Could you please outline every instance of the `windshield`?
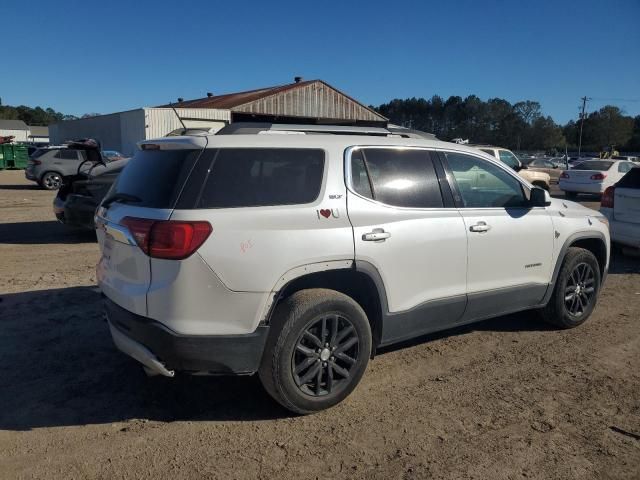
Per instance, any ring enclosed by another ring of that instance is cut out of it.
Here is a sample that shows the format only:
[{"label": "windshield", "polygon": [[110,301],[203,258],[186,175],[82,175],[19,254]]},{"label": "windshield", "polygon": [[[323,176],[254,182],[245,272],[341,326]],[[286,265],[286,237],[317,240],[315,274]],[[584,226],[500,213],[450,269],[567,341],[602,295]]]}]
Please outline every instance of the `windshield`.
[{"label": "windshield", "polygon": [[137,153],[126,165],[110,194],[117,195],[123,195],[139,198],[138,206],[156,208],[173,208],[184,183],[202,150],[144,150]]},{"label": "windshield", "polygon": [[596,160],[594,161],[585,161],[577,165],[572,169],[577,170],[588,170],[605,171],[610,169],[614,162],[610,161],[602,161]]},{"label": "windshield", "polygon": [[514,154],[509,151],[505,150],[500,150],[499,153],[499,157],[501,161],[507,165],[512,168],[516,168],[520,166],[520,163],[518,159]]}]

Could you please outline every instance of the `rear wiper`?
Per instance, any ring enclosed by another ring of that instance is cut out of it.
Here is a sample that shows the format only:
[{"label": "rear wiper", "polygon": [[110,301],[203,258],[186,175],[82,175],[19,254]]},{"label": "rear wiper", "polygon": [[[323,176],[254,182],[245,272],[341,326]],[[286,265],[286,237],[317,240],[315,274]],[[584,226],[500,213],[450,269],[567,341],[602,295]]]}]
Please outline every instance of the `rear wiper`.
[{"label": "rear wiper", "polygon": [[101,204],[102,207],[107,208],[114,202],[116,201],[124,203],[138,203],[142,201],[139,197],[130,194],[124,193],[116,193],[104,199]]}]

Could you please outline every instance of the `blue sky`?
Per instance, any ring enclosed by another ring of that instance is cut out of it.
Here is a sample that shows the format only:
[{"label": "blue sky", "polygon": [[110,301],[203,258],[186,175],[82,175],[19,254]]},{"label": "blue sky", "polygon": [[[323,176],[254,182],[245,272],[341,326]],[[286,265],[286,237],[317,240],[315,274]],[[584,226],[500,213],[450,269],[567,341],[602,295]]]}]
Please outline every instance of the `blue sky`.
[{"label": "blue sky", "polygon": [[576,117],[581,95],[593,96],[589,111],[611,102],[633,115],[640,114],[640,0],[391,2],[372,0],[364,2],[302,1],[289,2],[143,1],[3,1],[0,44],[4,59],[0,81],[2,104],[51,107],[64,113],[111,112],[166,103],[179,97],[200,98],[208,91],[218,94],[289,83],[295,75],[324,80],[366,104],[376,105],[397,98],[478,94],[483,99],[501,97],[513,102],[526,99],[541,101],[543,112],[561,123]]}]

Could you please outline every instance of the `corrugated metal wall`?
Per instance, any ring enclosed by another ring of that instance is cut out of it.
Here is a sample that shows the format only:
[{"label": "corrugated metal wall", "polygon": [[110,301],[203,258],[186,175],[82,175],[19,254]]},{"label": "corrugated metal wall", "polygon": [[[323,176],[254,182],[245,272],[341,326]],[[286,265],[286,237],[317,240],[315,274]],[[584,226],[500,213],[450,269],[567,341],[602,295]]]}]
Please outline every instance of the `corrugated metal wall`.
[{"label": "corrugated metal wall", "polygon": [[233,108],[232,111],[287,116],[294,116],[318,118],[359,120],[370,121],[385,121],[384,117],[375,113],[338,91],[319,81],[280,93]]},{"label": "corrugated metal wall", "polygon": [[[145,138],[149,139],[161,137],[174,130],[183,127],[172,109],[168,108],[145,108],[145,125],[146,131]],[[201,109],[175,108],[180,118],[207,120],[216,120],[230,122],[231,118],[231,114],[229,110],[213,109]],[[186,127],[189,127],[189,121],[185,120]]]},{"label": "corrugated metal wall", "polygon": [[112,150],[122,150],[120,117],[123,113],[115,113],[117,114],[103,115],[75,120],[59,122],[50,126],[50,139],[52,144],[60,144],[69,140],[84,138],[92,138],[98,140],[101,144],[103,149]]},{"label": "corrugated metal wall", "polygon": [[120,113],[121,146],[119,150],[122,153],[129,156],[133,155],[137,149],[136,143],[145,139],[145,109],[139,109]]}]

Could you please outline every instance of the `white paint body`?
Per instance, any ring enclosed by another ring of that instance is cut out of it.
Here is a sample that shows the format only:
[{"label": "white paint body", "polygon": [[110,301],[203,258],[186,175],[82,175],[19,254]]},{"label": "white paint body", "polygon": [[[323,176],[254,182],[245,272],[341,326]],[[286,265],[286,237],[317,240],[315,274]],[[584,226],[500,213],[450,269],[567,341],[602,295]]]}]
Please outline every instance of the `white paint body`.
[{"label": "white paint body", "polygon": [[[98,269],[98,281],[104,293],[116,303],[134,313],[159,321],[177,333],[194,335],[239,334],[253,332],[266,317],[277,293],[288,281],[311,272],[354,267],[354,260],[363,260],[375,266],[384,282],[390,312],[402,312],[429,301],[520,285],[549,283],[560,251],[566,239],[577,232],[600,232],[608,240],[607,226],[593,219],[601,214],[568,201],[552,200],[550,206],[533,208],[516,219],[502,209],[478,209],[448,208],[432,209],[391,207],[362,197],[348,189],[345,177],[345,152],[351,147],[364,145],[420,148],[432,151],[454,151],[476,156],[496,165],[518,180],[528,192],[532,187],[511,169],[477,149],[437,141],[408,138],[337,135],[221,135],[205,137],[178,137],[153,141],[163,148],[181,148],[190,144],[205,148],[262,147],[319,148],[325,151],[325,168],[319,197],[311,204],[290,206],[180,210],[166,211],[115,204],[107,211],[99,209],[97,217],[99,238],[102,254]],[[118,233],[118,224],[125,215],[160,219],[209,221],[214,230],[197,253],[182,261],[152,259],[146,256],[125,233]],[[391,235],[383,241],[363,241],[361,236],[380,228]],[[481,220],[493,227],[486,233],[471,233],[468,226]],[[538,264],[541,268],[524,268],[524,264]],[[326,219],[318,210],[332,211]]]},{"label": "white paint body", "polygon": [[[583,170],[571,169],[562,173],[569,176],[567,179],[560,175],[559,182],[559,188],[566,192],[601,194],[610,186],[614,185],[618,181],[627,173],[629,169],[635,166],[632,162],[624,161],[613,161],[612,166],[607,170]],[[590,178],[598,174],[604,175],[604,179],[596,179]],[[600,160],[604,162],[609,160]]]}]

